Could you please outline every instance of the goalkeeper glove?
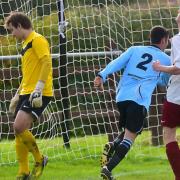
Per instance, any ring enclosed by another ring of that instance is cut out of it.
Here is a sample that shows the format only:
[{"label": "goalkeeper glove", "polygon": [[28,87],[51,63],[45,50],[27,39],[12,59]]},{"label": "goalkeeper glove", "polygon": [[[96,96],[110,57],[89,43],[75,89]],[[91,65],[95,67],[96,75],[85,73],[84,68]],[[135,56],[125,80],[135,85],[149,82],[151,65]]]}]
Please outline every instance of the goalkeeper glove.
[{"label": "goalkeeper glove", "polygon": [[38,108],[42,107],[42,93],[44,86],[44,82],[40,81],[38,81],[34,90],[31,94],[29,100],[30,103],[33,108]]},{"label": "goalkeeper glove", "polygon": [[9,107],[9,112],[14,114],[19,100],[19,92],[18,94],[19,90],[18,90],[13,98],[11,99]]}]

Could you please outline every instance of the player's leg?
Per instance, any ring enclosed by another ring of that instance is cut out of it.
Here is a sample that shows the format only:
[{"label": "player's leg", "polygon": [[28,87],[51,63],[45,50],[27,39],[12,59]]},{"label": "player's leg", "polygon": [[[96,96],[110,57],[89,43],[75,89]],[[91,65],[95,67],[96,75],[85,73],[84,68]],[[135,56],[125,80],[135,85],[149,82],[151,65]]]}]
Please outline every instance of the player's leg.
[{"label": "player's leg", "polygon": [[102,179],[106,179],[108,180],[113,179],[111,171],[119,164],[119,162],[123,159],[130,149],[134,141],[137,136],[137,134],[129,131],[128,129],[125,129],[124,139],[118,144],[115,150],[115,152],[112,157],[109,161],[105,167],[104,165],[101,171],[101,176],[104,178]]},{"label": "player's leg", "polygon": [[107,177],[109,173],[105,174],[104,175],[105,170],[110,172],[118,165],[120,161],[124,159],[125,155],[127,154],[131,147],[134,141],[138,134],[142,131],[143,127],[144,119],[146,115],[146,111],[143,106],[141,106],[131,101],[129,102],[128,100],[128,105],[126,108],[126,117],[125,132],[123,140],[119,143],[115,149],[115,153],[107,164],[107,165],[102,168],[101,175],[104,179],[108,179]]},{"label": "player's leg", "polygon": [[[23,103],[26,98],[26,96],[20,96],[19,101],[17,105],[14,117],[15,117],[15,121],[13,125],[14,127],[15,136],[15,140],[16,154],[19,166],[18,174],[17,175],[17,179],[21,180],[22,179],[27,179],[29,175],[30,171],[29,168],[28,155],[29,151],[28,149],[21,139],[20,135],[19,137],[19,132],[23,129],[30,126],[30,122],[29,121],[27,122],[25,121],[24,123],[23,119],[21,119],[17,118],[17,114]],[[19,121],[21,122],[18,122]]]},{"label": "player's leg", "polygon": [[30,176],[25,174],[21,174],[21,175],[16,176],[16,180],[30,180]]},{"label": "player's leg", "polygon": [[45,99],[43,102],[43,106],[40,108],[32,108],[29,103],[28,98],[23,102],[23,103],[19,111],[18,111],[14,125],[14,129],[16,134],[20,137],[21,140],[27,148],[29,152],[31,152],[34,158],[35,162],[35,164],[32,172],[31,173],[31,180],[32,178],[32,177],[37,178],[41,175],[45,165],[47,164],[48,158],[42,155],[40,152],[36,142],[35,138],[32,133],[28,130],[30,127],[33,120],[39,117],[47,105],[50,100],[49,98]]},{"label": "player's leg", "polygon": [[18,161],[19,167],[17,178],[17,179],[21,180],[19,179],[24,179],[24,178],[29,176],[30,171],[29,168],[28,155],[29,151],[28,149],[21,140],[17,134],[15,137],[16,154],[16,156]]},{"label": "player's leg", "polygon": [[124,134],[125,132],[124,131],[119,134],[121,135],[117,135],[119,136],[113,141],[115,142],[109,142],[105,144],[102,155],[100,160],[101,166],[102,167],[106,165],[109,161],[114,153],[115,150],[118,144],[123,140]]},{"label": "player's leg", "polygon": [[164,132],[163,137],[164,135],[164,140],[166,147],[166,153],[171,166],[176,178],[176,180],[180,180],[180,151],[177,140],[176,139],[176,128],[172,128],[164,127]]},{"label": "player's leg", "polygon": [[[25,122],[31,122],[33,119],[31,115],[21,110],[20,110],[17,115],[16,122],[15,120],[14,128],[16,133],[20,138],[23,144],[25,145],[29,152],[31,152],[34,158],[35,162],[34,168],[33,169],[31,173],[31,176],[33,176],[37,178],[41,175],[44,167],[47,163],[47,157],[44,157],[40,152],[36,142],[35,138],[32,133],[28,130],[28,126],[24,126]],[[22,122],[23,120],[23,124]],[[22,128],[23,127],[25,128]]]},{"label": "player's leg", "polygon": [[179,126],[180,124],[180,118],[179,120],[180,114],[180,105],[175,104],[165,101],[164,103],[163,110],[163,114],[161,122],[163,126],[163,134],[164,142],[166,146],[166,153],[169,161],[174,173],[176,180],[180,180],[180,151],[177,140],[176,139],[176,126]]},{"label": "player's leg", "polygon": [[163,138],[165,145],[169,144],[169,143],[177,141],[176,138],[176,126],[175,128],[163,127]]},{"label": "player's leg", "polygon": [[21,140],[30,152],[33,154],[35,161],[40,162],[42,158],[42,155],[41,155],[37,146],[35,138],[32,134],[28,129],[29,129],[33,120],[32,115],[28,113],[21,110],[20,110],[17,115],[16,118],[14,125],[14,129],[16,134]]},{"label": "player's leg", "polygon": [[[30,152],[33,154],[35,161],[40,163],[41,162],[43,157],[40,153],[38,148],[34,137],[30,131],[28,130],[30,127],[33,120],[31,115],[21,110],[19,111],[18,111],[14,124],[14,129],[16,136],[16,152],[17,152],[20,165],[20,169],[22,166],[24,170],[28,168],[28,152]],[[20,174],[27,174],[27,171],[26,173],[22,173],[22,170]],[[21,148],[26,147],[23,149]]]},{"label": "player's leg", "polygon": [[124,128],[126,116],[126,109],[127,103],[117,103],[117,107],[119,111],[120,116],[119,121],[119,129],[121,133],[118,136],[114,141],[115,142],[107,142],[104,147],[102,155],[100,160],[101,166],[102,167],[106,165],[109,161],[114,153],[117,146],[123,139],[124,137]]},{"label": "player's leg", "polygon": [[[36,143],[35,138],[33,135],[32,140],[33,140],[31,145],[33,146],[33,151],[31,151],[34,157],[35,163],[32,171],[30,175],[30,179],[33,180],[33,179],[37,179],[41,176],[45,166],[47,165],[48,161],[48,157],[43,155],[39,152],[39,149]],[[40,116],[44,110],[47,106],[51,99],[51,97],[47,97],[43,96],[42,99],[43,103],[41,108],[31,108],[31,115],[32,115],[34,120],[37,120],[38,116],[39,118]]]}]

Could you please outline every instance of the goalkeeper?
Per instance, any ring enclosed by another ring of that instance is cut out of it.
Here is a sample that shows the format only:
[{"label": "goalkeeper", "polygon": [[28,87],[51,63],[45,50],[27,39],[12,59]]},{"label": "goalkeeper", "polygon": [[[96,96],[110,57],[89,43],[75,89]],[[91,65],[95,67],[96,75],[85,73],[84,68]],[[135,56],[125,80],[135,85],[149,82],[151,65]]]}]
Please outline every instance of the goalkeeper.
[{"label": "goalkeeper", "polygon": [[150,37],[151,45],[149,46],[133,46],[129,48],[119,57],[113,61],[108,64],[102,71],[100,71],[94,81],[95,87],[102,89],[103,82],[105,82],[108,75],[119,71],[124,68],[123,74],[117,88],[116,94],[116,98],[117,106],[119,110],[120,114],[120,128],[124,128],[123,138],[118,137],[113,143],[108,143],[105,145],[103,154],[101,160],[102,169],[101,172],[101,176],[105,179],[109,180],[113,179],[111,171],[115,168],[128,152],[133,144],[137,136],[142,132],[143,128],[144,121],[151,102],[151,97],[153,92],[155,88],[158,83],[162,85],[165,84],[168,78],[167,74],[161,73],[153,70],[152,66],[153,60],[158,60],[164,65],[170,65],[170,60],[169,56],[162,52],[167,47],[169,38],[169,34],[167,30],[160,26],[156,26],[151,29]]},{"label": "goalkeeper", "polygon": [[[48,159],[47,157],[41,154],[37,145],[35,138],[29,129],[34,121],[37,120],[47,106],[51,99],[53,95],[52,84],[52,62],[51,58],[49,45],[46,39],[41,35],[37,33],[33,30],[31,21],[24,13],[18,12],[13,12],[5,19],[5,27],[11,32],[13,36],[19,40],[23,41],[21,54],[22,56],[21,60],[22,64],[22,79],[21,84],[17,92],[11,101],[9,109],[10,112],[14,113],[15,119],[13,126],[15,134],[15,138],[16,152],[19,165],[19,169],[17,177],[17,180],[38,179],[41,175],[44,167],[46,166]],[[33,170],[30,172],[28,160],[28,153],[31,152],[34,158],[35,162]]]}]

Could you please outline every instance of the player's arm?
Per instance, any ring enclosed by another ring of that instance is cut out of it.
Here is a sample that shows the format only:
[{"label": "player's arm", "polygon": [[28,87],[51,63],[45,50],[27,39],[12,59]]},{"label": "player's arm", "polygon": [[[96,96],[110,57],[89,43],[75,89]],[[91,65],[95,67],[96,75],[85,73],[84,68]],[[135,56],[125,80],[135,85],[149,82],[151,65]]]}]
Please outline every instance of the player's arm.
[{"label": "player's arm", "polygon": [[31,94],[29,100],[32,106],[38,108],[42,106],[42,94],[45,84],[46,81],[50,72],[52,71],[52,63],[50,54],[49,45],[46,39],[41,37],[39,37],[35,39],[34,38],[32,46],[39,60],[40,64],[41,67],[40,72],[38,79],[38,81],[33,92]]},{"label": "player's arm", "polygon": [[45,56],[40,59],[41,67],[41,71],[39,76],[39,80],[45,83],[48,77],[49,73],[51,70],[52,63],[51,62],[51,57],[49,56]]},{"label": "player's arm", "polygon": [[169,79],[171,75],[167,73],[162,72],[160,75],[160,77],[158,81],[158,85],[163,86],[167,87],[166,86],[168,85]]},{"label": "player's arm", "polygon": [[157,71],[159,71],[171,74],[176,75],[180,74],[180,68],[175,65],[168,66],[162,65],[161,65],[159,61],[155,61],[154,63],[153,61],[153,69]]},{"label": "player's arm", "polygon": [[48,77],[49,73],[51,70],[51,60],[50,56],[46,56],[42,57],[39,61],[40,61],[41,69],[39,76],[39,79],[34,90],[31,94],[29,100],[32,106],[33,107],[37,107],[37,108],[42,106],[42,94],[45,84],[46,81]]},{"label": "player's arm", "polygon": [[[155,61],[154,63],[153,61],[153,66],[154,70],[163,72],[171,74],[176,75],[180,74],[180,64],[176,62],[175,63],[174,65],[168,66],[161,65],[159,61]],[[176,20],[178,27],[180,33],[180,13],[179,13],[176,18]],[[180,45],[179,41],[176,41],[176,42],[175,46],[180,47]],[[177,58],[180,59],[180,55],[179,53]]]},{"label": "player's arm", "polygon": [[[176,75],[180,74],[180,63],[176,62],[175,64],[171,65],[164,65],[160,64],[160,61],[156,60],[158,61],[153,62],[153,66],[152,64],[154,70],[162,72],[167,73],[174,75]],[[176,21],[178,25],[179,33],[180,31],[180,13],[179,13],[176,19]],[[172,43],[172,47],[174,45],[174,47],[180,47],[180,43],[179,41],[175,41],[174,44],[173,44],[173,37],[171,43]],[[180,57],[180,54],[177,54],[179,60]],[[172,52],[170,53],[174,54]],[[166,76],[165,74],[164,78]],[[173,52],[173,47],[172,49]]]},{"label": "player's arm", "polygon": [[19,100],[19,96],[21,89],[22,81],[14,96],[11,100],[10,103],[9,108],[9,112],[14,114]]},{"label": "player's arm", "polygon": [[107,76],[111,74],[119,71],[124,68],[125,68],[125,67],[127,64],[129,60],[133,53],[134,48],[132,47],[128,48],[123,54],[122,52],[122,55],[117,58],[109,63],[105,68],[106,69],[104,69],[98,73],[99,77],[101,77],[102,81],[105,82],[107,77]]}]

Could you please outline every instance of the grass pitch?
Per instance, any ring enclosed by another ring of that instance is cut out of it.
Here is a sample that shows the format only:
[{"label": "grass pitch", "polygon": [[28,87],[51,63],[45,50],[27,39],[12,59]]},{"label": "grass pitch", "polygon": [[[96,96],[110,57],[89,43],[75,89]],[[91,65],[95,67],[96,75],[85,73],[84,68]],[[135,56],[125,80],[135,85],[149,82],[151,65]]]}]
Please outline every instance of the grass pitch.
[{"label": "grass pitch", "polygon": [[[99,161],[103,146],[107,139],[106,135],[99,135],[95,136],[92,136],[80,138],[71,138],[71,149],[64,149],[62,145],[62,139],[60,138],[49,139],[39,140],[38,143],[43,153],[49,155],[49,162],[42,175],[41,180],[97,180],[101,179],[99,174],[100,170],[100,165]],[[150,134],[147,132],[143,132],[143,134],[138,137],[136,142],[126,158],[113,170],[113,174],[116,179],[123,180],[173,180],[173,174],[168,162],[166,158],[165,151],[164,147],[152,147],[150,144]],[[16,173],[18,168],[15,156],[14,145],[14,141],[2,141],[0,144],[0,164],[2,164],[0,168],[0,180],[11,180],[15,179]],[[30,155],[30,165],[32,168],[33,162],[32,157]]]}]

